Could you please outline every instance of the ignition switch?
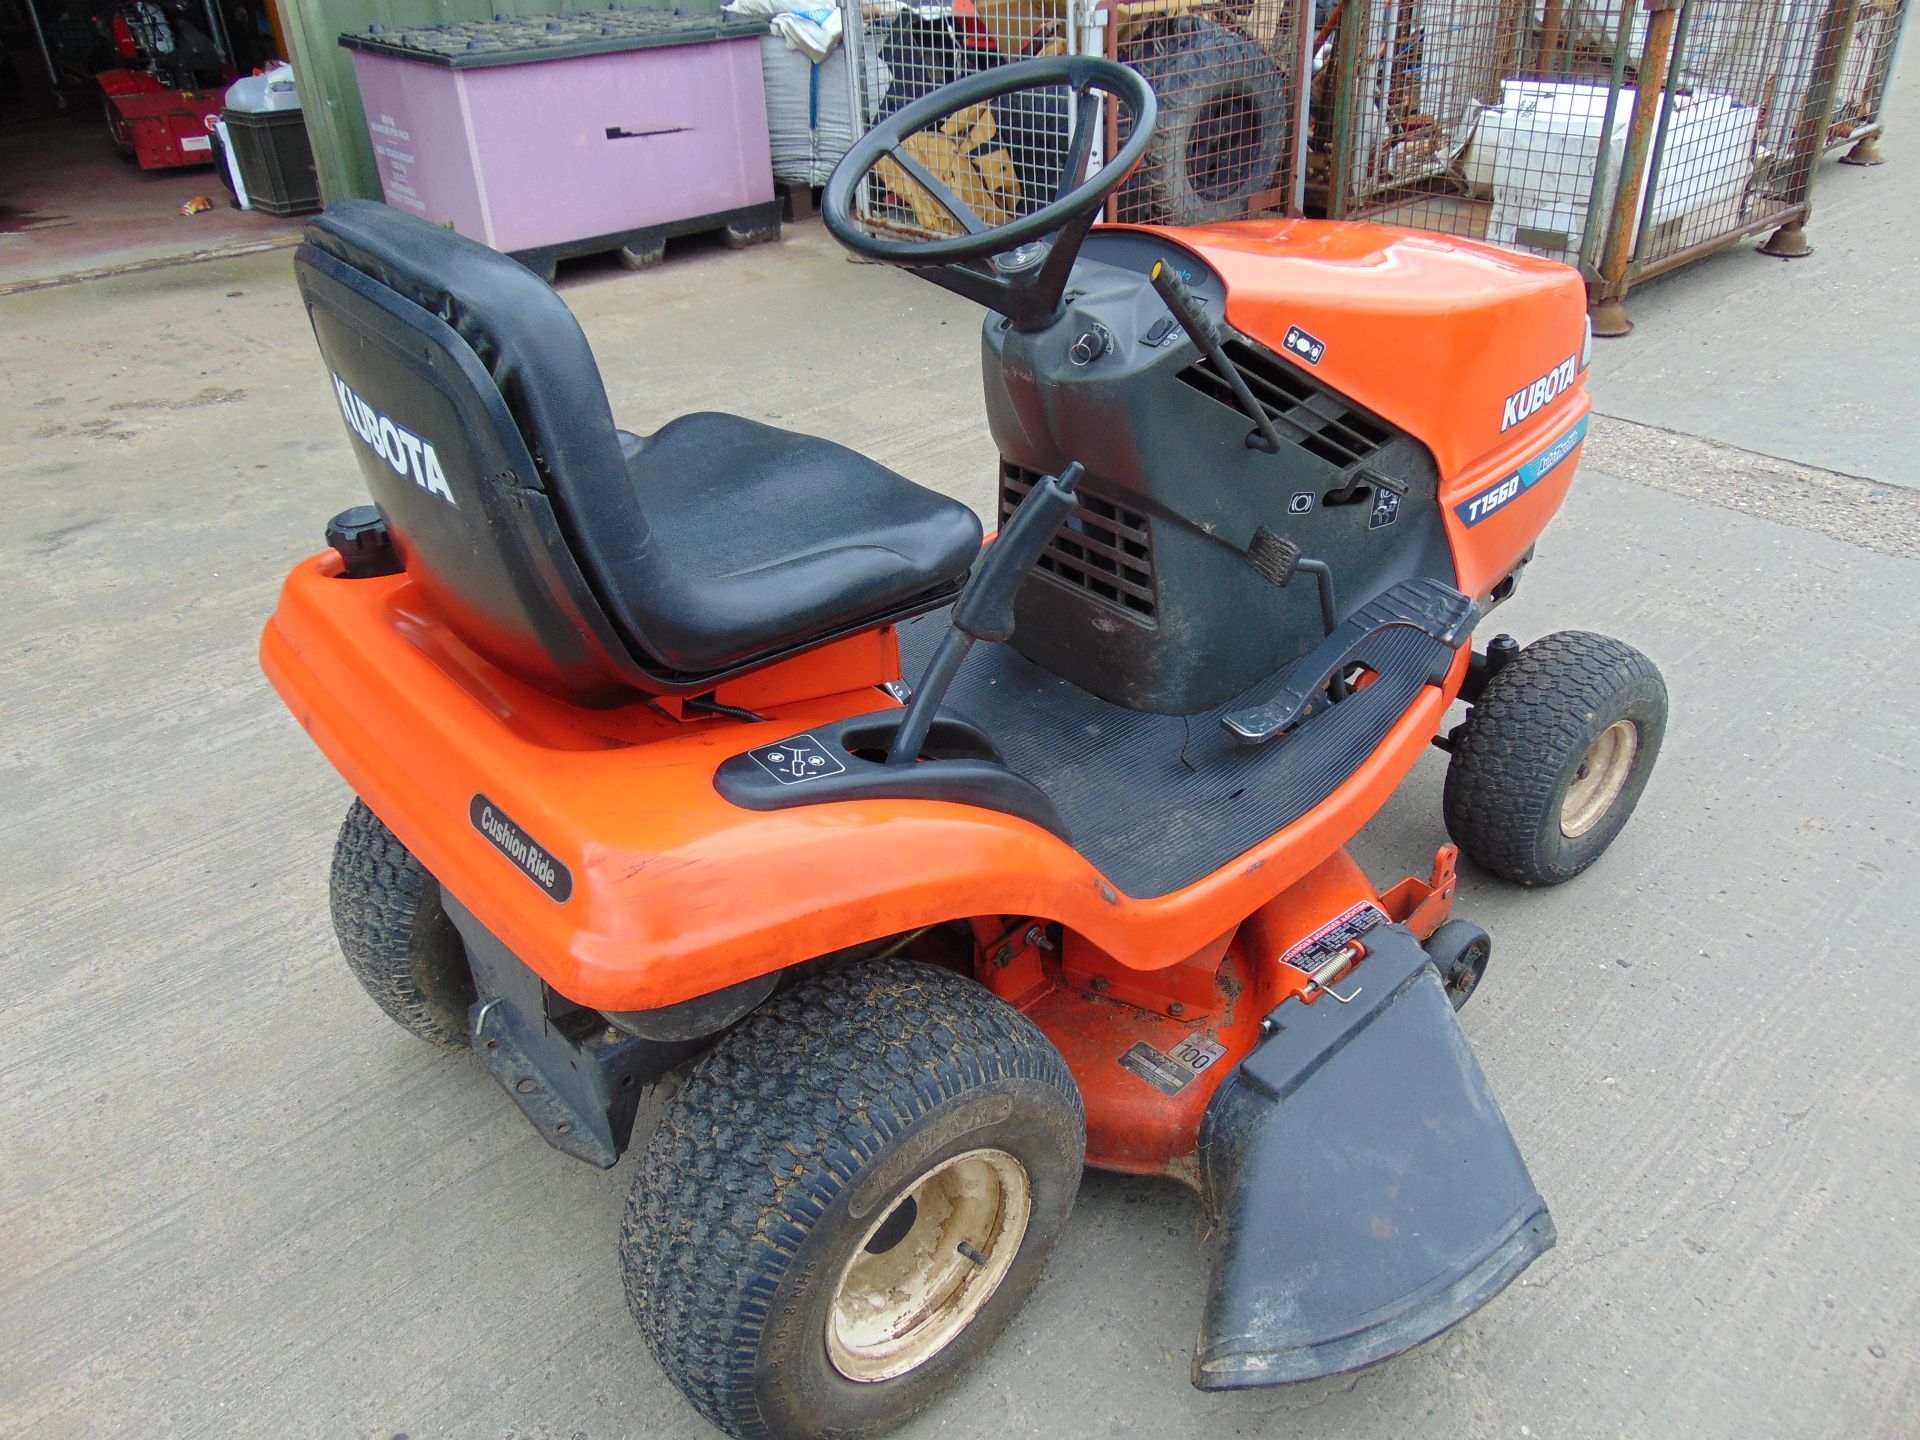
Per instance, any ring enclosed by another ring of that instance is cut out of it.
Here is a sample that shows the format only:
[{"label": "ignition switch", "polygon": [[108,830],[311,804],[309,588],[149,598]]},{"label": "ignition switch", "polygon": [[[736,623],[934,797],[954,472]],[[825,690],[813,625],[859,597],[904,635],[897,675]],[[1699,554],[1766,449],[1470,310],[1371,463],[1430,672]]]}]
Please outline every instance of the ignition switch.
[{"label": "ignition switch", "polygon": [[1083,367],[1100,358],[1112,348],[1111,334],[1102,326],[1095,324],[1073,341],[1069,351],[1070,362],[1077,367]]}]

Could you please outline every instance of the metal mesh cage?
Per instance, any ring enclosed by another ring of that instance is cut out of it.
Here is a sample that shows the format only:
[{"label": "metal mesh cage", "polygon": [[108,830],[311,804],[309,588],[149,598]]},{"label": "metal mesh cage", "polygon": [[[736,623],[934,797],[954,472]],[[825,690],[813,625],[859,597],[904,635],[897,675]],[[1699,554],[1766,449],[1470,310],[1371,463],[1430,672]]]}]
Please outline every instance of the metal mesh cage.
[{"label": "metal mesh cage", "polygon": [[1316,97],[1329,122],[1321,134],[1319,174],[1330,213],[1442,231],[1591,266],[1604,225],[1606,152],[1619,146],[1633,99],[1620,91],[1625,55],[1646,16],[1608,0],[1347,0],[1359,10],[1358,25],[1340,24],[1336,50],[1316,49]]},{"label": "metal mesh cage", "polygon": [[[1479,239],[1575,264],[1606,293],[1745,234],[1804,217],[1815,163],[1827,147],[1875,132],[1911,0],[1445,0],[1281,0],[965,0],[909,8],[895,0],[844,0],[857,110],[867,125],[960,75],[1033,54],[1104,53],[1140,71],[1160,98],[1160,126],[1142,164],[1109,204],[1108,219],[1186,225],[1286,211],[1301,193],[1333,218],[1367,218]],[[910,138],[909,154],[990,224],[1025,213],[1056,196],[1075,118],[1062,90],[1007,97]],[[860,212],[874,226],[912,233],[953,234],[959,226],[900,165],[884,161],[866,187]],[[1108,105],[1093,143],[1095,165],[1127,136],[1130,117]],[[1298,136],[1301,94],[1311,94],[1311,134]]]},{"label": "metal mesh cage", "polygon": [[[1295,93],[1293,77],[1299,69],[1301,4],[1294,0],[1136,0],[1115,5],[1108,13],[1106,27],[1109,55],[1139,72],[1154,87],[1160,114],[1152,146],[1112,204],[1110,218],[1126,221],[1188,225],[1285,212],[1293,192]],[[1116,124],[1113,140],[1124,139],[1125,126]]]},{"label": "metal mesh cage", "polygon": [[1816,109],[1831,92],[1833,66],[1845,37],[1832,15],[1836,5],[1775,0],[1690,0],[1680,8],[1673,34],[1672,58],[1654,119],[1643,194],[1636,212],[1617,221],[1632,227],[1629,249],[1636,270],[1644,274],[1692,251],[1781,221],[1805,206],[1813,163],[1822,148]]},{"label": "metal mesh cage", "polygon": [[[980,0],[966,8],[943,4],[906,6],[886,0],[843,1],[846,42],[858,58],[850,68],[857,89],[856,108],[865,128],[958,78],[1018,59],[1081,52],[1084,37],[1076,32],[1086,11],[1080,0]],[[1050,87],[1006,97],[953,116],[937,128],[917,132],[901,147],[916,167],[923,167],[991,227],[1032,211],[1056,196],[1072,130],[1071,99],[1066,87]],[[962,226],[898,160],[882,160],[862,190],[858,217],[874,229],[910,235],[958,234]]]},{"label": "metal mesh cage", "polygon": [[1880,129],[1884,103],[1910,7],[1908,0],[1863,0],[1840,78],[1838,94],[1828,138],[1829,147],[1851,143]]},{"label": "metal mesh cage", "polygon": [[[1057,54],[1103,53],[1138,70],[1154,87],[1161,113],[1153,144],[1135,173],[1109,204],[1108,219],[1186,224],[1286,211],[1295,161],[1292,76],[1297,68],[1299,0],[1130,0],[1101,9],[1088,0],[976,0],[908,7],[889,0],[842,0],[845,32],[858,57],[850,69],[857,90],[856,111],[868,126],[955,78],[1013,60]],[[991,226],[1056,198],[1075,120],[1065,87],[1028,91],[981,106],[910,138],[906,151]],[[860,217],[877,229],[920,235],[957,233],[958,224],[900,163],[883,161],[861,196]],[[1123,105],[1103,102],[1092,153],[1095,167],[1127,138],[1133,121]]]},{"label": "metal mesh cage", "polygon": [[1824,146],[1857,133],[1885,89],[1906,0],[1701,0],[1651,10],[1637,0],[1345,0],[1335,42],[1315,47],[1316,182],[1330,215],[1397,223],[1480,239],[1573,263],[1593,279],[1652,273],[1742,235],[1804,214],[1814,163]]}]

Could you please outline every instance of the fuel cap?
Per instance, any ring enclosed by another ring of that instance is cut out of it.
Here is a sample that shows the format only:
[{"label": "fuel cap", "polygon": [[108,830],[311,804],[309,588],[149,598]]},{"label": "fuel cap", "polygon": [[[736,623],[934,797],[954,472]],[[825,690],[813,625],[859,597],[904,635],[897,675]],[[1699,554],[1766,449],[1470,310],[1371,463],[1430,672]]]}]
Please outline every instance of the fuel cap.
[{"label": "fuel cap", "polygon": [[386,522],[375,506],[363,505],[341,512],[328,523],[325,534],[327,542],[343,559],[345,575],[350,578],[366,578],[399,573],[403,569]]}]

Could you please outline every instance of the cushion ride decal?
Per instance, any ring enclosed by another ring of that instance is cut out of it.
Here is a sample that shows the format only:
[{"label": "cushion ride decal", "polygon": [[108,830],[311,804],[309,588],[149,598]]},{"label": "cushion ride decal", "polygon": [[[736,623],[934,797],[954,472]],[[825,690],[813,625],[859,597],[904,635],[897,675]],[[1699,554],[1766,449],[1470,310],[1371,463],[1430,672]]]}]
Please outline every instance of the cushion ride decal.
[{"label": "cushion ride decal", "polygon": [[1516,471],[1454,507],[1456,515],[1469,528],[1477,525],[1525,494],[1540,480],[1550,473],[1578,447],[1587,433],[1590,417],[1584,417]]},{"label": "cushion ride decal", "polygon": [[501,811],[483,794],[475,793],[470,804],[470,819],[475,828],[548,895],[557,902],[564,903],[570,898],[574,882],[568,868]]}]

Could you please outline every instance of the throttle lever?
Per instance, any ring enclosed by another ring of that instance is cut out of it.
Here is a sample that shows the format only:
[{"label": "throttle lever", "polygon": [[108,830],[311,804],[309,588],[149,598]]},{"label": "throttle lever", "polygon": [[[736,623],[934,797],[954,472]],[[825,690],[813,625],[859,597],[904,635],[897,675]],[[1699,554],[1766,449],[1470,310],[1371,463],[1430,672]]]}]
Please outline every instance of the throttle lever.
[{"label": "throttle lever", "polygon": [[1279,453],[1281,439],[1266,409],[1256,400],[1239,369],[1224,353],[1221,331],[1193,297],[1181,277],[1162,261],[1155,261],[1149,276],[1150,282],[1181,326],[1232,390],[1241,407],[1256,426],[1264,448],[1270,453]]}]

